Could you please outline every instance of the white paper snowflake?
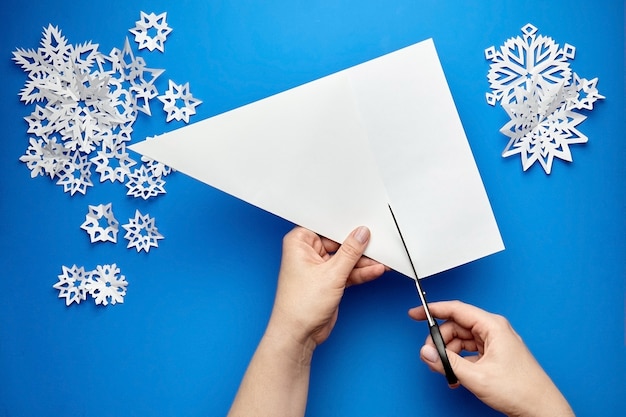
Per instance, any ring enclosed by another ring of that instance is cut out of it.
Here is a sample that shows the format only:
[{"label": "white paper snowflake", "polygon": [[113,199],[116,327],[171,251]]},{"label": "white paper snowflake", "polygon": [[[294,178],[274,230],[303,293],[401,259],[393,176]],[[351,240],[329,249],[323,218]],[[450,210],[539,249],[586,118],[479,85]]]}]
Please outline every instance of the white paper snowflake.
[{"label": "white paper snowflake", "polygon": [[[126,143],[130,142],[134,124],[139,113],[151,114],[150,102],[160,95],[155,82],[165,70],[149,68],[142,57],[135,57],[127,37],[122,49],[113,48],[109,54],[101,54],[96,43],[71,44],[56,26],[50,25],[43,30],[39,48],[33,49],[16,48],[13,52],[13,60],[27,73],[26,81],[18,96],[25,105],[34,107],[26,118],[29,142],[26,151],[19,159],[30,171],[31,177],[47,176],[54,180],[73,196],[77,192],[83,194],[93,185],[91,178],[93,166],[100,177],[100,181],[123,182],[128,177],[128,194],[146,199],[165,192],[162,177],[172,172],[166,165],[149,160],[132,176],[129,169],[136,164],[126,152]],[[59,290],[59,297],[65,298],[67,305],[85,300],[88,291],[99,305],[122,303],[127,284],[124,276],[120,276],[116,264],[99,266],[93,271],[86,272],[84,267],[65,268],[54,288]],[[89,234],[91,242],[102,241],[116,242],[119,224],[113,215],[110,203],[106,205],[91,206],[81,227]],[[163,52],[163,44],[172,29],[167,25],[165,13],[159,15],[143,13],[135,28],[130,30],[139,44],[139,48],[158,49]],[[128,246],[147,252],[164,236],[159,234],[152,218],[137,213],[124,228],[128,231],[125,236],[130,242]],[[166,111],[178,120],[188,119],[200,102],[191,96],[187,85],[179,87],[176,95],[170,81],[170,93],[165,96],[174,100]],[[176,99],[185,105],[183,109],[176,108]]]},{"label": "white paper snowflake", "polygon": [[78,304],[86,299],[86,296],[88,292],[86,284],[90,277],[90,272],[86,272],[84,268],[74,265],[71,267],[62,266],[62,274],[58,276],[58,282],[52,286],[59,291],[58,298],[65,298],[66,305],[68,306],[72,303]]},{"label": "white paper snowflake", "polygon": [[158,15],[154,13],[146,14],[143,10],[140,14],[141,18],[136,23],[136,27],[129,30],[135,35],[135,41],[139,44],[138,48],[141,49],[147,48],[150,52],[156,49],[164,53],[164,43],[167,37],[172,30],[168,25],[166,21],[167,13],[162,13]]},{"label": "white paper snowflake", "polygon": [[33,177],[45,175],[58,179],[57,183],[63,185],[66,192],[84,194],[89,186],[93,185],[90,180],[91,160],[95,163],[101,182],[106,180],[123,182],[131,166],[135,164],[119,144],[130,140],[133,125],[139,112],[150,114],[149,102],[159,94],[154,83],[164,70],[148,68],[143,58],[134,56],[127,37],[122,50],[114,48],[108,56],[98,51],[98,45],[91,42],[74,45],[68,42],[57,27],[51,25],[43,30],[40,49],[16,49],[13,53],[13,59],[29,76],[19,98],[26,104],[35,104],[35,109],[25,119],[28,124],[28,133],[33,135],[26,153],[20,159],[30,170]]},{"label": "white paper snowflake", "polygon": [[146,200],[152,197],[155,197],[166,192],[164,188],[165,182],[161,176],[157,176],[148,168],[143,163],[139,168],[135,169],[132,173],[128,175],[128,180],[125,186],[128,188],[127,195],[129,195],[138,198],[140,197]]},{"label": "white paper snowflake", "polygon": [[115,218],[112,209],[112,203],[105,204],[101,204],[97,206],[89,205],[85,221],[81,224],[81,228],[89,234],[91,243],[98,242],[104,242],[109,241],[115,243],[117,242],[117,236],[119,228],[119,223]]},{"label": "white paper snowflake", "polygon": [[24,155],[19,158],[20,161],[25,163],[30,171],[33,178],[40,175],[47,175],[51,178],[55,177],[60,169],[69,161],[69,150],[65,148],[62,144],[57,143],[56,138],[46,139],[41,139],[29,138],[30,144]]},{"label": "white paper snowflake", "polygon": [[120,270],[115,263],[108,265],[98,265],[95,270],[91,272],[90,278],[85,284],[89,293],[93,298],[97,305],[101,304],[105,306],[109,304],[123,303],[126,292],[126,288],[128,284],[124,275],[120,275]]},{"label": "white paper snowflake", "polygon": [[127,248],[135,247],[138,253],[142,250],[148,253],[151,247],[158,247],[158,240],[165,238],[159,233],[157,228],[155,225],[155,219],[150,217],[148,214],[143,215],[136,209],[135,217],[130,219],[129,218],[129,223],[122,226],[127,232],[124,237],[129,241]]},{"label": "white paper snowflake", "polygon": [[576,128],[587,117],[575,110],[591,110],[596,100],[605,98],[597,91],[597,78],[587,80],[573,73],[567,61],[575,57],[575,48],[567,43],[562,48],[550,38],[537,34],[537,28],[529,23],[522,28],[522,36],[509,39],[497,49],[493,45],[485,50],[485,57],[491,61],[489,73],[487,77],[492,91],[486,94],[487,101],[491,106],[499,102],[511,119],[500,131],[510,139],[502,154],[503,158],[520,154],[524,172],[537,161],[547,174],[551,173],[554,158],[572,162],[570,145],[584,143],[589,139]]},{"label": "white paper snowflake", "polygon": [[189,82],[182,85],[175,84],[172,80],[169,80],[169,87],[164,95],[157,97],[163,104],[163,109],[167,114],[166,119],[167,123],[174,119],[178,121],[182,120],[186,123],[189,123],[189,116],[196,114],[195,107],[203,102],[193,97],[189,90]]},{"label": "white paper snowflake", "polygon": [[127,175],[130,174],[130,168],[136,164],[135,160],[131,159],[126,149],[125,143],[115,144],[114,142],[102,146],[102,150],[97,151],[97,156],[90,159],[96,166],[95,171],[100,174],[100,182],[109,181],[113,182],[118,181],[123,183]]},{"label": "white paper snowflake", "polygon": [[87,156],[77,152],[70,160],[64,162],[58,171],[57,174],[58,179],[57,184],[63,186],[64,192],[70,192],[70,195],[74,195],[77,191],[82,194],[86,194],[87,187],[93,186],[91,179],[91,162],[87,160]]}]

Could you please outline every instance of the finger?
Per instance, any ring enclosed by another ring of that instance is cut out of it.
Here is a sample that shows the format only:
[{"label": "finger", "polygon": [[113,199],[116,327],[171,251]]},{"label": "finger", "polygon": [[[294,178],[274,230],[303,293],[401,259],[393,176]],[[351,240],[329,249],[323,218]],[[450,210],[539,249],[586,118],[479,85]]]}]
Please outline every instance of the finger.
[{"label": "finger", "polygon": [[[482,352],[482,344],[477,343],[477,341],[470,339],[466,339],[458,337],[450,338],[446,338],[442,330],[442,335],[446,348],[460,355],[463,352]],[[426,346],[426,344],[434,346],[432,339],[429,334],[424,343]]]},{"label": "finger", "polygon": [[354,266],[357,268],[380,264],[380,263],[368,257],[364,256],[362,256],[358,261],[356,265]]},{"label": "finger", "polygon": [[[474,357],[470,360],[464,358],[449,349],[445,349],[451,366],[460,383],[463,384],[467,376],[472,374],[474,366],[476,366],[474,362],[476,360]],[[437,350],[434,345],[426,344],[420,350],[420,357],[424,363],[426,363],[430,369],[445,376],[445,372]],[[458,385],[450,387],[455,389]]]},{"label": "finger", "polygon": [[321,237],[321,241],[323,246],[328,253],[333,253],[337,251],[340,246],[340,244],[334,241],[324,237]]},{"label": "finger", "polygon": [[344,241],[335,254],[328,262],[337,272],[341,276],[348,277],[355,266],[362,256],[370,237],[370,232],[368,228],[364,226],[360,226],[351,233]]},{"label": "finger", "polygon": [[320,245],[321,241],[318,235],[310,230],[300,226],[296,226],[283,237],[283,248],[287,247],[291,247],[298,243],[303,243],[313,248],[317,251],[320,249],[316,247]]},{"label": "finger", "polygon": [[445,342],[450,341],[454,339],[467,340],[474,340],[475,336],[470,329],[464,327],[453,321],[449,320],[438,326]]},{"label": "finger", "polygon": [[[459,301],[445,301],[429,303],[429,310],[433,316],[441,319],[453,321],[466,328],[471,329],[477,324],[483,322],[492,322],[495,315],[479,308]],[[416,320],[425,320],[425,314],[421,306],[409,310],[409,315]]]},{"label": "finger", "polygon": [[353,269],[349,275],[347,285],[353,285],[360,284],[371,281],[381,276],[386,270],[385,266],[379,263],[375,263],[373,264],[361,267],[358,266]]}]

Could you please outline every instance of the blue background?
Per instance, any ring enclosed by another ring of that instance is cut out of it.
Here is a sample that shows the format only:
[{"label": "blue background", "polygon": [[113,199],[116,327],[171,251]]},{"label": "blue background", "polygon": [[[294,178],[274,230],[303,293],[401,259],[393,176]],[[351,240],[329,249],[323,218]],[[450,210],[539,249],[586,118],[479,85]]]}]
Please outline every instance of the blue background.
[{"label": "blue background", "polygon": [[[17,100],[27,75],[10,60],[13,49],[38,47],[43,27],[57,24],[71,44],[94,40],[105,54],[122,44],[141,12],[168,12],[169,35],[164,53],[141,51],[149,67],[166,69],[157,84],[163,94],[169,78],[180,84],[189,81],[192,94],[203,101],[190,121],[197,121],[431,37],[434,41],[507,247],[505,251],[424,281],[431,301],[457,298],[507,316],[580,415],[616,416],[622,414],[626,403],[625,288],[626,230],[626,150],[624,130],[624,4],[620,1],[395,1],[391,0],[289,1],[160,1],[88,2],[7,0],[0,7],[4,29],[0,41],[2,149],[0,153],[0,253],[2,277],[0,295],[0,416],[214,416],[225,415],[270,314],[280,257],[281,238],[294,225],[178,173],[166,178],[167,195],[146,202],[126,196],[123,185],[99,182],[85,194],[71,197],[46,177],[31,179],[26,166],[17,160],[29,146],[24,118],[34,109]],[[373,283],[348,289],[342,304],[339,321],[330,339],[319,348],[314,359],[308,409],[310,416],[496,415],[464,389],[449,391],[442,376],[433,374],[419,361],[418,350],[427,334],[426,325],[409,320],[405,310],[419,303],[411,281],[392,271]],[[507,140],[498,130],[508,119],[502,108],[486,105],[488,63],[483,49],[521,34],[520,28],[530,22],[559,43],[577,47],[572,69],[585,78],[599,77],[598,88],[606,97],[579,127],[590,142],[572,147],[574,163],[557,160],[549,177],[537,164],[523,173],[519,158],[500,158]],[[116,262],[129,282],[125,304],[103,307],[86,302],[68,307],[53,288],[62,265],[87,267]],[[152,214],[165,238],[148,254],[125,248],[121,230],[118,244],[92,244],[80,227],[89,205],[111,202],[121,224],[137,209]],[[141,114],[134,126],[133,141],[183,126],[182,122],[167,123],[156,99],[150,117]]]}]

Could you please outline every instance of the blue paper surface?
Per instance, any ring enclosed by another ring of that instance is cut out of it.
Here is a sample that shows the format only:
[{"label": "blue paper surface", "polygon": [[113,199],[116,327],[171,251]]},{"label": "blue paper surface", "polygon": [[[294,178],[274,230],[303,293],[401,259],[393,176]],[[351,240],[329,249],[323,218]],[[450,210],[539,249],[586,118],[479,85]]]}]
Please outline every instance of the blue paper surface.
[{"label": "blue paper surface", "polygon": [[[625,283],[626,271],[626,156],[624,128],[624,5],[614,1],[517,1],[487,2],[343,1],[320,5],[302,1],[114,2],[19,2],[12,0],[0,6],[6,27],[0,40],[3,144],[0,185],[0,242],[3,289],[0,296],[0,416],[80,415],[99,416],[225,415],[269,315],[280,258],[281,238],[293,225],[180,174],[167,177],[167,194],[149,202],[125,196],[125,187],[104,183],[72,198],[46,177],[31,179],[27,168],[18,161],[29,143],[24,118],[32,110],[17,99],[26,74],[10,60],[13,49],[38,47],[43,27],[57,24],[71,43],[96,42],[105,53],[122,44],[142,12],[166,12],[171,31],[162,52],[140,52],[150,67],[165,69],[159,91],[166,91],[168,78],[180,83],[189,82],[194,96],[204,101],[190,121],[207,118],[430,37],[436,41],[439,56],[505,243],[507,250],[423,282],[430,301],[457,298],[507,316],[580,415],[619,415],[626,405]],[[428,333],[425,324],[411,322],[405,311],[419,302],[411,281],[390,272],[376,282],[348,289],[331,339],[318,349],[313,364],[308,415],[340,416],[497,415],[463,389],[452,391],[419,361],[418,350]],[[548,177],[538,165],[523,173],[518,159],[499,156],[508,139],[498,131],[508,118],[502,109],[485,104],[488,64],[483,50],[516,35],[530,21],[541,33],[577,47],[572,66],[580,75],[599,78],[598,88],[605,97],[579,128],[590,138],[588,144],[573,146],[573,164],[556,160]],[[81,226],[88,206],[111,202],[122,224],[138,209],[154,216],[165,239],[148,254],[126,249],[125,244],[91,244]],[[85,303],[67,307],[52,287],[63,265],[79,264],[91,268],[104,263],[117,263],[129,282],[124,303],[106,307]],[[133,135],[135,141],[182,126],[182,122],[166,123],[161,107],[152,103],[152,117],[138,117]]]}]

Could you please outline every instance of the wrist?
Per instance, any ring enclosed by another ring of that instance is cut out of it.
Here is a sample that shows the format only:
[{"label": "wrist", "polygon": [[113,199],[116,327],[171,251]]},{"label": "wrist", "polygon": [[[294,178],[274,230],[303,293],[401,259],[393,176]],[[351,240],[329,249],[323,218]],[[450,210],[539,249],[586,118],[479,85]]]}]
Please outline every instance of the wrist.
[{"label": "wrist", "polygon": [[288,324],[272,315],[264,334],[263,338],[283,355],[298,365],[306,366],[310,366],[313,354],[317,344],[311,338],[307,337],[305,332],[300,330],[297,326]]}]

